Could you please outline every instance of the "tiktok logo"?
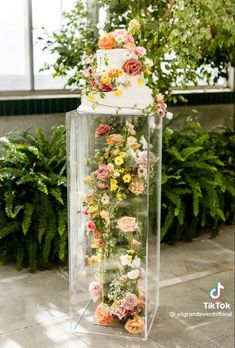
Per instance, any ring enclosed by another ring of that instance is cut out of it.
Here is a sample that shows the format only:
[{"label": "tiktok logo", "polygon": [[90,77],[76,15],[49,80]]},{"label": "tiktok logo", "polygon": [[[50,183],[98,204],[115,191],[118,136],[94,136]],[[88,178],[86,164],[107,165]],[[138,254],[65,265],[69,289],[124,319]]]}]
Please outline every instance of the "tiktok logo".
[{"label": "tiktok logo", "polygon": [[215,288],[211,288],[209,291],[210,298],[213,300],[218,300],[222,294],[222,289],[223,291],[224,287],[219,281],[217,281],[216,286]]}]

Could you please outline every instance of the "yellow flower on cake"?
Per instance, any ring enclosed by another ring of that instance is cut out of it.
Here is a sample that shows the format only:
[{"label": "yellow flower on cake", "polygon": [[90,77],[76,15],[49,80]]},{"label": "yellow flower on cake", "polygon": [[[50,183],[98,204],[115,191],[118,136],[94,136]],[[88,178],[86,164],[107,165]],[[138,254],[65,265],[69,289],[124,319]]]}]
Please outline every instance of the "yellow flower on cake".
[{"label": "yellow flower on cake", "polygon": [[111,179],[110,182],[110,191],[116,191],[118,189],[117,180],[115,179]]},{"label": "yellow flower on cake", "polygon": [[137,81],[137,85],[143,85],[145,81],[143,80],[145,79],[140,78],[138,79],[137,79],[136,83]]},{"label": "yellow flower on cake", "polygon": [[123,157],[121,156],[117,156],[114,161],[117,166],[119,166],[123,164],[124,162]]},{"label": "yellow flower on cake", "polygon": [[119,89],[118,89],[114,91],[113,90],[113,95],[116,96],[120,96],[122,93],[123,92]]},{"label": "yellow flower on cake", "polygon": [[124,175],[123,178],[124,183],[130,183],[131,179],[131,175],[128,173]]},{"label": "yellow flower on cake", "polygon": [[95,98],[93,94],[91,93],[90,92],[87,96],[87,98],[89,101],[93,101]]},{"label": "yellow flower on cake", "polygon": [[109,85],[111,83],[111,79],[109,75],[105,74],[103,76],[102,74],[100,81],[104,84]]}]

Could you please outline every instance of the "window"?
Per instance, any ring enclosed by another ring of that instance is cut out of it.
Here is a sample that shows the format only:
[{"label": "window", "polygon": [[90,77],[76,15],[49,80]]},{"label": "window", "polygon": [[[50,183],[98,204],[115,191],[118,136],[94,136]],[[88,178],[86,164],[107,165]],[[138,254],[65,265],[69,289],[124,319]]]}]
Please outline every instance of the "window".
[{"label": "window", "polygon": [[54,62],[55,56],[50,55],[48,52],[42,51],[43,43],[39,43],[37,39],[41,34],[43,25],[50,32],[60,29],[62,21],[62,11],[71,9],[75,0],[0,0],[0,91],[16,91],[23,90],[27,91],[34,90],[62,89],[67,79],[52,79],[50,71],[42,72],[38,72],[45,62]]}]

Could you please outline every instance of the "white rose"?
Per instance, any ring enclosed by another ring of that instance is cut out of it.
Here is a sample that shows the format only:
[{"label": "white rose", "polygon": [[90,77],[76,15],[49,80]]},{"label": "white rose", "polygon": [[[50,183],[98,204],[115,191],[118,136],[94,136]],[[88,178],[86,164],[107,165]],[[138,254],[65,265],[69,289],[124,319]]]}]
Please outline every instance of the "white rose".
[{"label": "white rose", "polygon": [[138,269],[134,270],[133,270],[127,273],[128,278],[134,280],[132,279],[137,279],[138,278],[140,274],[140,270]]},{"label": "white rose", "polygon": [[127,254],[125,255],[121,255],[120,258],[122,267],[123,266],[130,266],[131,264],[131,257]]},{"label": "white rose", "polygon": [[135,257],[133,261],[132,261],[130,266],[133,268],[139,268],[140,266],[140,258],[139,257]]}]

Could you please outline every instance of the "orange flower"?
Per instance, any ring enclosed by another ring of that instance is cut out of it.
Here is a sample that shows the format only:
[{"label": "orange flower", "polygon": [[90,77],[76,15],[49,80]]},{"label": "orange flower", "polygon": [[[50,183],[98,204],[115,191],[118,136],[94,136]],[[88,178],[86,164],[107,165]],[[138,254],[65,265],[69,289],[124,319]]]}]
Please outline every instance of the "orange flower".
[{"label": "orange flower", "polygon": [[104,304],[105,303],[101,303],[96,307],[95,314],[97,322],[101,325],[104,325],[111,324],[113,319],[111,311],[108,305]]},{"label": "orange flower", "polygon": [[133,319],[129,319],[124,326],[126,330],[130,333],[136,334],[141,333],[144,331],[144,321],[141,316],[135,315]]},{"label": "orange flower", "polygon": [[115,47],[116,43],[116,42],[112,34],[107,33],[100,37],[99,42],[98,40],[98,45],[100,49],[111,49]]},{"label": "orange flower", "polygon": [[125,139],[124,138],[121,134],[114,134],[110,135],[107,139],[107,143],[110,145],[121,145],[123,144]]}]

